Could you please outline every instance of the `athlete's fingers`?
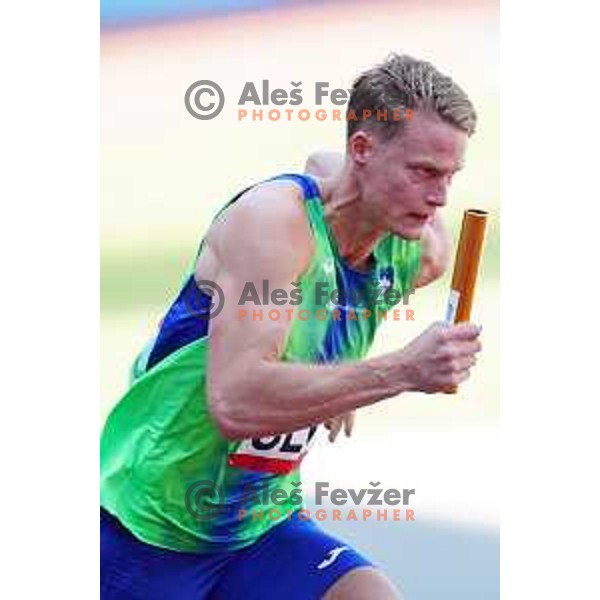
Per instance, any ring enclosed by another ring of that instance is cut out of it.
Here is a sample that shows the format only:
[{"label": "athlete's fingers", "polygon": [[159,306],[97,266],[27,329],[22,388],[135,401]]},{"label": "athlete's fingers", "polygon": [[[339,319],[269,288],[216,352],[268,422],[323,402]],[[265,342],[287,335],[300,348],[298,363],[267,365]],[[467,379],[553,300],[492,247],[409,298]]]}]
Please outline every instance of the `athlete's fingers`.
[{"label": "athlete's fingers", "polygon": [[454,380],[453,385],[459,385],[465,381],[470,377],[470,369],[468,368],[466,369],[461,371],[454,374]]},{"label": "athlete's fingers", "polygon": [[351,411],[345,415],[344,424],[344,428],[346,437],[350,437],[352,433],[354,427],[355,419],[355,411]]},{"label": "athlete's fingers", "polygon": [[461,323],[449,326],[445,331],[445,335],[448,340],[473,340],[477,338],[481,332],[481,326],[470,323]]},{"label": "athlete's fingers", "polygon": [[329,442],[334,442],[342,427],[343,417],[336,417],[332,420],[331,427],[329,437]]},{"label": "athlete's fingers", "polygon": [[324,424],[326,428],[330,432],[328,438],[330,442],[334,442],[343,427],[346,436],[350,437],[353,430],[355,419],[355,414],[353,410],[344,414],[327,420]]},{"label": "athlete's fingers", "polygon": [[447,373],[459,373],[470,368],[475,365],[477,360],[475,356],[471,355],[462,355],[464,356],[459,356],[453,359],[442,372]]},{"label": "athlete's fingers", "polygon": [[478,340],[474,340],[472,341],[468,341],[457,343],[455,347],[457,356],[463,356],[472,355],[476,354],[480,352],[482,348],[482,343]]}]

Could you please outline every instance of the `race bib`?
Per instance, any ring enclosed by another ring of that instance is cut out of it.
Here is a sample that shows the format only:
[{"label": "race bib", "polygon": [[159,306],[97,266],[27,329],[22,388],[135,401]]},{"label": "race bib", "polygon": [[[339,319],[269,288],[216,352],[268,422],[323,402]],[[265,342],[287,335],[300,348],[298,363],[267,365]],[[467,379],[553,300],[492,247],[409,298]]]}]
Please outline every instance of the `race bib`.
[{"label": "race bib", "polygon": [[229,455],[228,460],[229,466],[251,470],[282,475],[289,473],[298,467],[314,441],[317,430],[317,425],[294,432],[266,437],[249,439],[242,441],[237,450]]}]

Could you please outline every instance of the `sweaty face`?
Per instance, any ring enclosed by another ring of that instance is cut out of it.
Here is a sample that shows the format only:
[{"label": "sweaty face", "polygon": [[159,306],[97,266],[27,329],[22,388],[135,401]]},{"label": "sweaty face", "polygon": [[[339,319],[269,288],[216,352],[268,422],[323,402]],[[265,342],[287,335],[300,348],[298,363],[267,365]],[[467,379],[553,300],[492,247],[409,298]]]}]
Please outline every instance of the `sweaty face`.
[{"label": "sweaty face", "polygon": [[464,132],[443,121],[436,115],[416,111],[414,118],[406,123],[403,131],[386,142],[380,140],[377,134],[361,131],[354,134],[353,138],[363,135],[363,139],[351,140],[351,150],[361,191],[361,195],[371,223],[381,229],[411,240],[420,238],[424,225],[429,221],[437,209],[445,205],[450,184],[453,176],[462,166],[468,135]]}]

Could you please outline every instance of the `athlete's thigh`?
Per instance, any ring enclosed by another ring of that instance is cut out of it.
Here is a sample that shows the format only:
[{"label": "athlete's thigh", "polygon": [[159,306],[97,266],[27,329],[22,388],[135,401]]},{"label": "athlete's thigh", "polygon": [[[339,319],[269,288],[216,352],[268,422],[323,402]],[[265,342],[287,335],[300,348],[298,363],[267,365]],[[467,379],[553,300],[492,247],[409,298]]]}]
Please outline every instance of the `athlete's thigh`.
[{"label": "athlete's thigh", "polygon": [[312,521],[301,521],[296,514],[293,518],[275,527],[256,544],[240,553],[236,559],[228,564],[227,568],[213,592],[210,600],[280,600],[320,600],[337,581],[348,573],[360,567],[371,567],[371,562],[347,544],[327,533]]},{"label": "athlete's thigh", "polygon": [[384,574],[376,568],[370,567],[359,567],[347,573],[335,582],[323,597],[323,600],[371,600],[375,598],[378,600],[402,600],[402,597],[396,588]]}]

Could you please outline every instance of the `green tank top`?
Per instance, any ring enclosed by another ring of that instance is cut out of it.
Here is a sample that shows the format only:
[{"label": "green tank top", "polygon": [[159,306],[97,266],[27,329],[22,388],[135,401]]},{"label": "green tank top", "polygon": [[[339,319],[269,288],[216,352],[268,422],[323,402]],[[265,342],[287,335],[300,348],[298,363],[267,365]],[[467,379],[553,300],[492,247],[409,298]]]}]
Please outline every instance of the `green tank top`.
[{"label": "green tank top", "polygon": [[[150,544],[174,550],[202,553],[246,547],[303,506],[299,465],[315,438],[317,426],[266,438],[230,442],[221,435],[207,408],[206,367],[210,322],[202,313],[202,307],[211,300],[196,285],[192,269],[160,326],[157,336],[146,346],[133,364],[130,386],[108,417],[101,436],[101,506],[119,519],[138,538]],[[367,292],[379,288],[397,290],[396,298],[411,290],[420,266],[420,244],[388,236],[375,247],[373,268],[366,274],[351,270],[339,254],[335,240],[325,220],[323,206],[316,183],[309,176],[290,174],[275,178],[291,180],[302,188],[307,216],[314,239],[315,254],[306,270],[299,279],[298,308],[306,318],[293,318],[282,361],[328,364],[365,357],[384,313],[398,302],[395,298]],[[336,289],[339,297],[330,297]]]}]

